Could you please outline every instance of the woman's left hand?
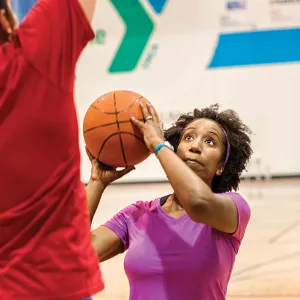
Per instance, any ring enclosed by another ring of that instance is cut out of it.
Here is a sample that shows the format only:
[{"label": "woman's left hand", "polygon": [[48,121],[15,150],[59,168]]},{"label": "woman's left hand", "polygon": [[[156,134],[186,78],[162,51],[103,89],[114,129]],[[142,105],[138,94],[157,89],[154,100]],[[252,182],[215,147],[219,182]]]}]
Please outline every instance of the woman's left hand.
[{"label": "woman's left hand", "polygon": [[138,127],[142,133],[144,138],[145,143],[149,150],[153,153],[157,145],[164,142],[164,139],[163,124],[160,120],[156,112],[153,107],[149,102],[145,105],[145,103],[141,102],[140,104],[143,114],[145,121],[146,122],[142,122],[138,120],[133,116],[131,118],[132,123]]}]

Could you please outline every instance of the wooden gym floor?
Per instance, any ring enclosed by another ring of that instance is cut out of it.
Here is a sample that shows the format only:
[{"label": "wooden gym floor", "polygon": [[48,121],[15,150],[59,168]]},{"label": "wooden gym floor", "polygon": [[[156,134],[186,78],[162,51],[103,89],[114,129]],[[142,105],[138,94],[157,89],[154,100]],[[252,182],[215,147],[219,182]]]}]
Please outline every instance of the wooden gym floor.
[{"label": "wooden gym floor", "polygon": [[[266,182],[255,181],[242,183],[240,192],[248,201],[252,209],[252,217],[242,245],[238,254],[228,290],[228,300],[243,300],[247,299],[256,300],[279,300],[300,299],[300,180],[290,179],[288,180],[273,180]],[[119,210],[129,204],[139,200],[149,200],[172,191],[168,184],[158,184],[114,185],[108,188],[96,213],[92,228],[97,227]],[[106,287],[104,291],[94,297],[94,300],[128,300],[128,286],[127,279],[123,270],[123,254],[106,262],[102,263],[101,267],[105,281]]]}]

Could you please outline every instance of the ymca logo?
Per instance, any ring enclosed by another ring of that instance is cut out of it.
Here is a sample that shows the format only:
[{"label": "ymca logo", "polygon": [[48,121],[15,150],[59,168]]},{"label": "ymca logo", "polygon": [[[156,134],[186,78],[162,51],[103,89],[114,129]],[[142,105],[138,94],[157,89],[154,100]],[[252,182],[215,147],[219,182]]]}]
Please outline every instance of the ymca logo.
[{"label": "ymca logo", "polygon": [[[141,3],[142,0],[109,0],[125,24],[126,30],[124,35],[108,69],[109,73],[131,72],[136,68],[155,29],[155,24],[154,22],[145,8]],[[20,22],[25,17],[28,12],[37,1],[38,0],[15,0],[11,2]],[[156,15],[162,14],[168,0],[146,0]],[[96,38],[90,43],[101,45],[105,44],[106,32],[100,29],[94,31]],[[146,69],[157,50],[157,45],[152,45],[150,53],[143,64]]]},{"label": "ymca logo", "polygon": [[[155,29],[155,24],[154,22],[145,8],[141,3],[140,0],[109,0],[125,24],[126,28],[125,33],[109,67],[109,73],[132,72],[137,66]],[[149,3],[155,14],[160,15],[163,11],[168,0],[147,0]]]}]

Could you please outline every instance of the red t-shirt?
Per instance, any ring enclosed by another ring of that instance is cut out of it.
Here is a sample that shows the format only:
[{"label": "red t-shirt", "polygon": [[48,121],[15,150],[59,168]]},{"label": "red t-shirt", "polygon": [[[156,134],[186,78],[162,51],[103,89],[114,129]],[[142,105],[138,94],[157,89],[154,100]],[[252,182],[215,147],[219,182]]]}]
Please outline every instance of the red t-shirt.
[{"label": "red t-shirt", "polygon": [[26,299],[61,300],[79,300],[99,292],[103,287],[97,256],[91,244],[90,224],[88,216],[85,189],[80,180],[80,155],[78,137],[78,127],[73,95],[75,64],[81,52],[87,43],[94,35],[81,7],[77,0],[40,0],[20,26],[16,37],[10,44],[0,46],[0,299],[7,300]]}]

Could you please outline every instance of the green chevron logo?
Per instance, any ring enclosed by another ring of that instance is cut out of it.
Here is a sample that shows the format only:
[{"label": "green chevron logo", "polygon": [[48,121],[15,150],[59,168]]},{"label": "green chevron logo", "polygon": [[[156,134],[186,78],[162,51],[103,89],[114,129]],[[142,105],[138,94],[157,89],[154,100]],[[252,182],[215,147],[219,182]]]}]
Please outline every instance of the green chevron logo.
[{"label": "green chevron logo", "polygon": [[153,21],[142,5],[139,0],[110,0],[110,1],[122,19],[126,26],[126,31],[115,55],[109,67],[109,73],[131,72],[136,68],[145,49],[153,33],[155,26]]}]

